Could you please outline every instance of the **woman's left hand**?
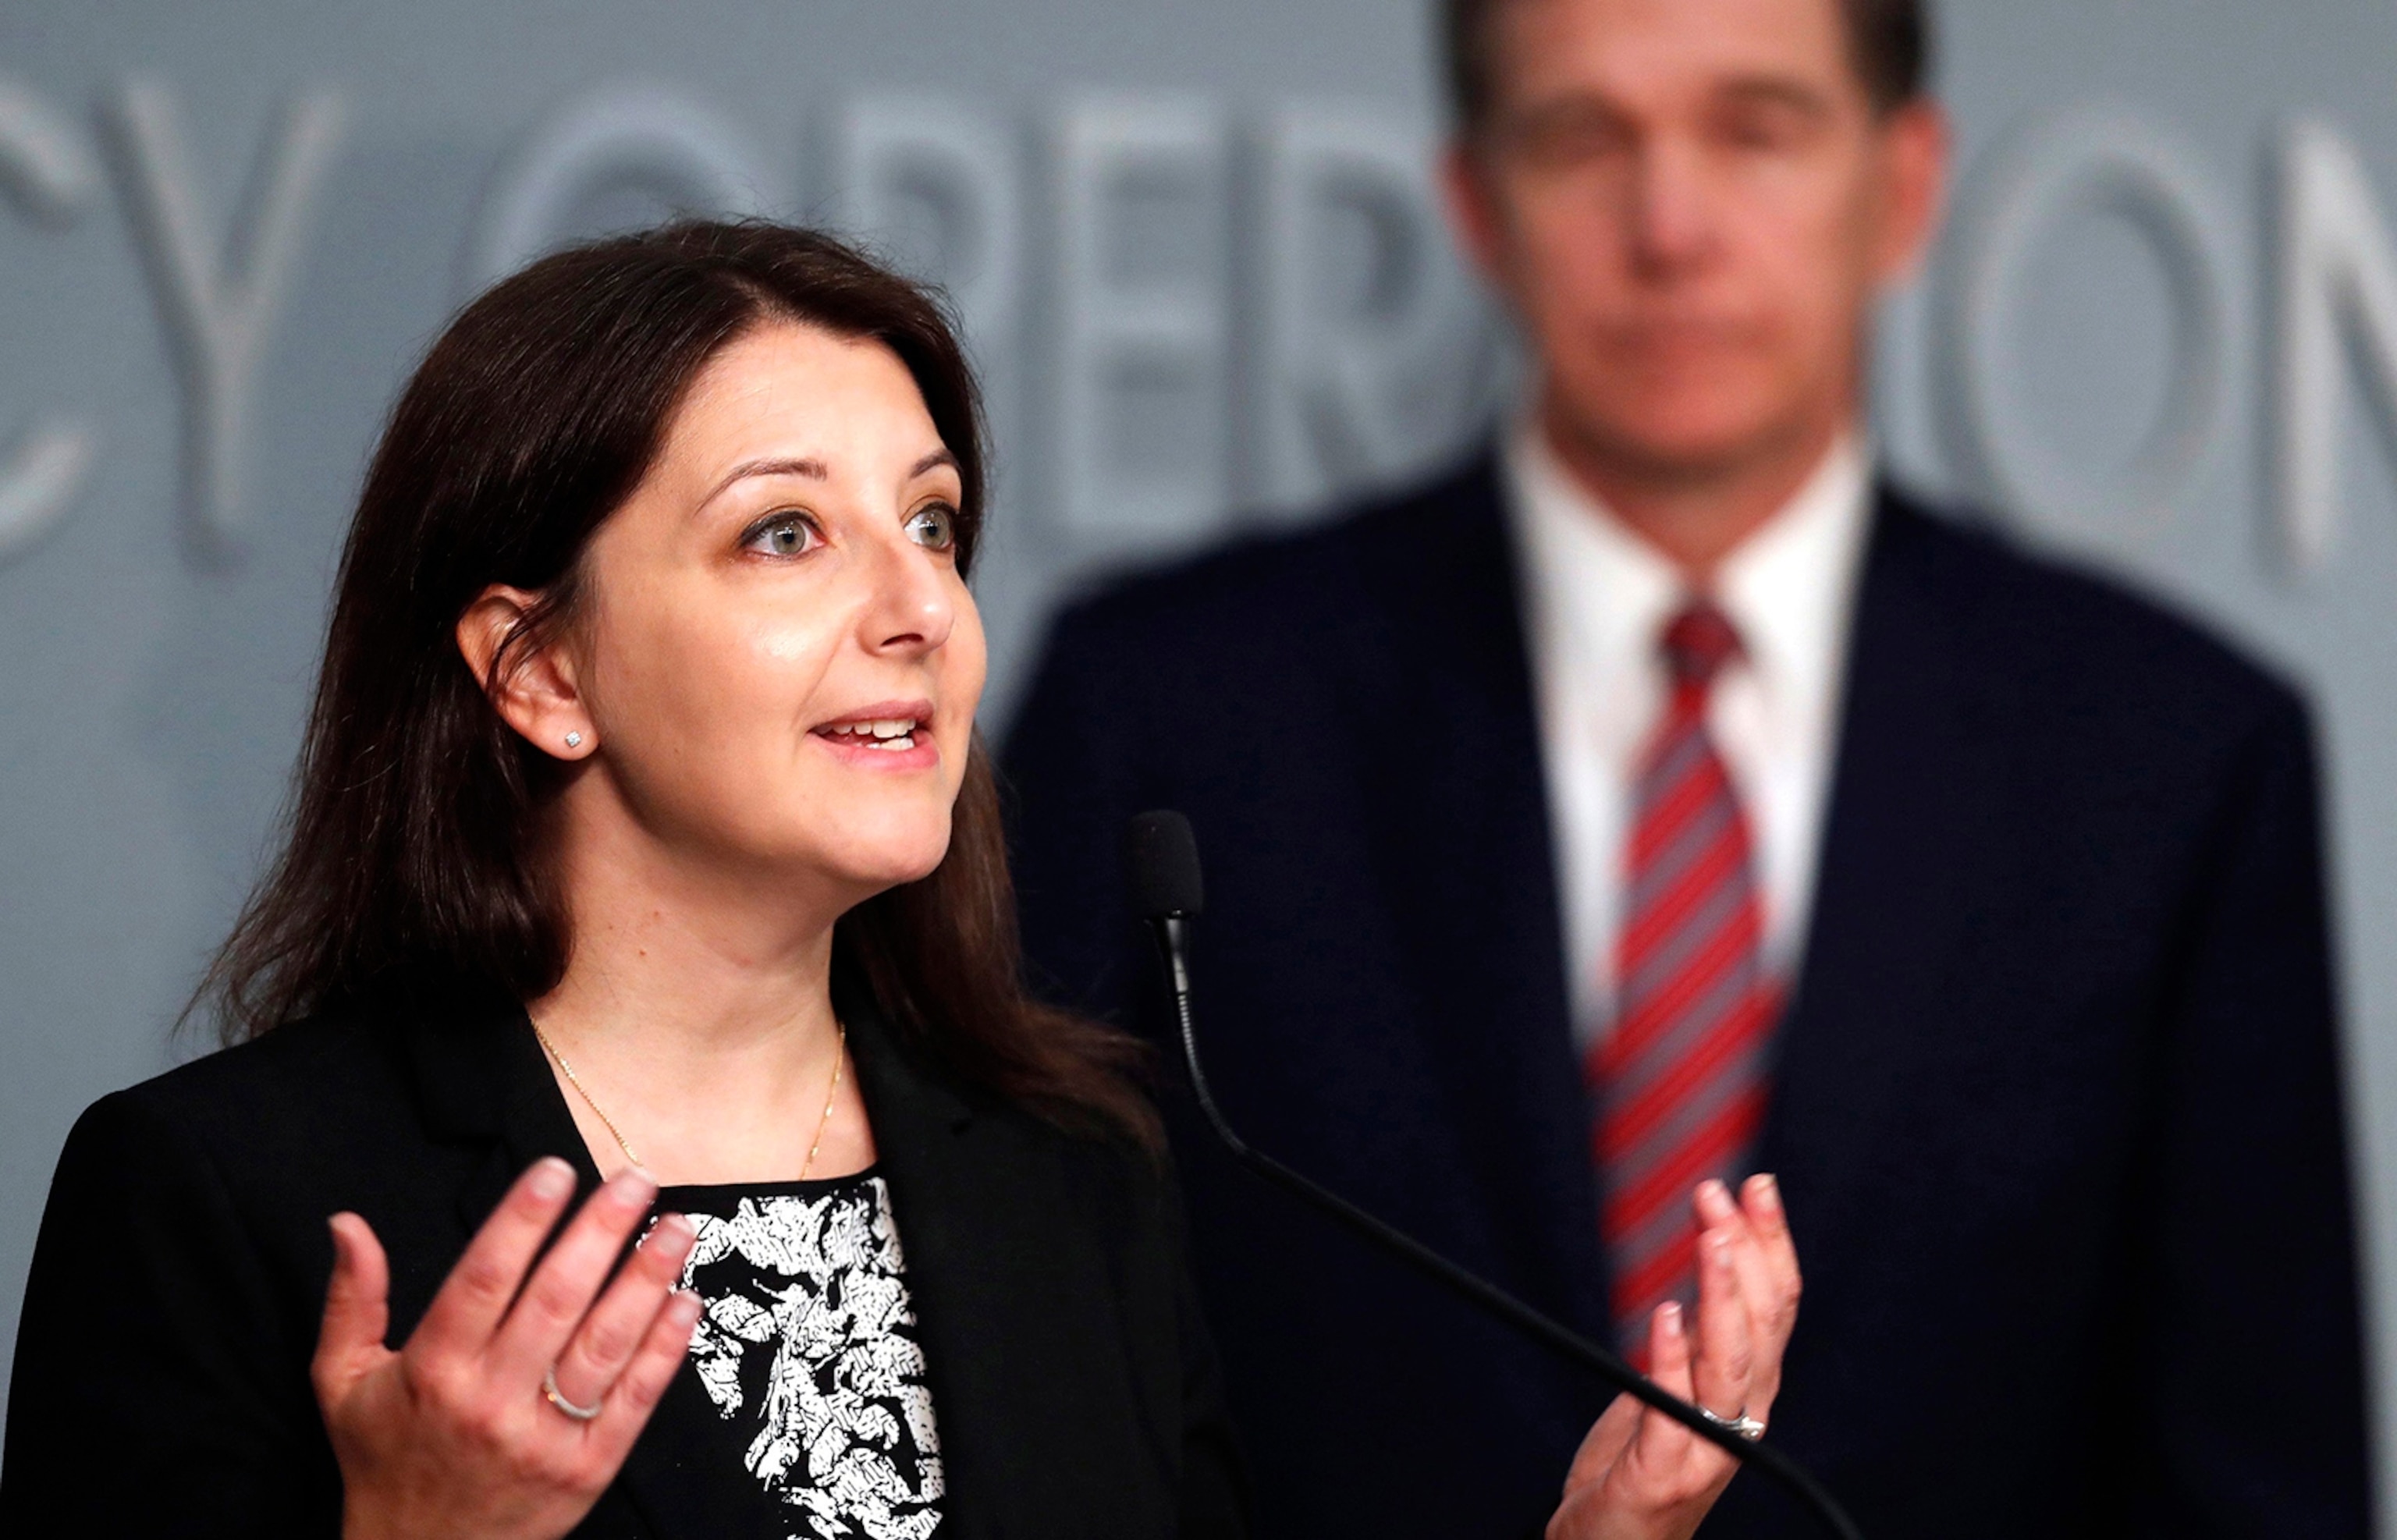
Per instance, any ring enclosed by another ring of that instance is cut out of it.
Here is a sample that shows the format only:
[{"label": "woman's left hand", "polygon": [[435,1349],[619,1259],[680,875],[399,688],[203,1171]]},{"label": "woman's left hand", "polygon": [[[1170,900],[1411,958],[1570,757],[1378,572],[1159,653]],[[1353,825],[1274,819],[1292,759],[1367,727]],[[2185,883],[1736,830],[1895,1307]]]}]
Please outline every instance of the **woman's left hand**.
[{"label": "woman's left hand", "polygon": [[[1697,1310],[1694,1331],[1678,1304],[1660,1306],[1649,1323],[1651,1377],[1660,1387],[1731,1420],[1745,1415],[1765,1423],[1779,1386],[1782,1356],[1797,1316],[1801,1279],[1794,1246],[1774,1180],[1762,1175],[1749,1178],[1737,1200],[1721,1181],[1700,1185],[1693,1201],[1699,1224]],[[1733,1457],[1626,1394],[1610,1405],[1585,1440],[1567,1480],[1563,1502],[1547,1527],[1547,1540],[1687,1540],[1738,1469]]]}]

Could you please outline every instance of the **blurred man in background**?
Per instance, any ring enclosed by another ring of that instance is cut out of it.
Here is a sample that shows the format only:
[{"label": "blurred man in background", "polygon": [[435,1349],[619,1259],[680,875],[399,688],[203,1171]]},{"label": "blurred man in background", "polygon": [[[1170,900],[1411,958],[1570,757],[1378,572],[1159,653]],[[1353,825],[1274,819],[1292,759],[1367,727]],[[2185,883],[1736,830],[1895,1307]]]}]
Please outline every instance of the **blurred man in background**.
[{"label": "blurred man in background", "polygon": [[[1877,479],[1862,415],[1870,306],[1933,235],[1948,154],[1915,0],[1451,0],[1442,8],[1457,127],[1446,175],[1460,238],[1520,321],[1537,366],[1520,417],[1454,474],[1303,534],[1249,542],[1091,599],[1062,618],[1011,743],[1029,953],[1078,1004],[1154,1027],[1155,979],[1117,884],[1118,829],[1139,808],[1187,810],[1205,850],[1210,903],[1197,963],[1202,1026],[1221,1099],[1257,1143],[1586,1331],[1617,1333],[1688,1286],[1694,1181],[1777,1172],[1809,1280],[1772,1437],[1822,1474],[1873,1535],[2364,1535],[2367,1525],[2361,1350],[2310,728],[2293,693],[2207,636],[2111,586],[1931,513]],[[1391,1536],[1532,1533],[1603,1390],[1244,1179],[1194,1136],[1181,1141],[1202,1277],[1273,1533]],[[1801,1533],[1805,1520],[1754,1480],[1737,1485],[1708,1535]]]}]

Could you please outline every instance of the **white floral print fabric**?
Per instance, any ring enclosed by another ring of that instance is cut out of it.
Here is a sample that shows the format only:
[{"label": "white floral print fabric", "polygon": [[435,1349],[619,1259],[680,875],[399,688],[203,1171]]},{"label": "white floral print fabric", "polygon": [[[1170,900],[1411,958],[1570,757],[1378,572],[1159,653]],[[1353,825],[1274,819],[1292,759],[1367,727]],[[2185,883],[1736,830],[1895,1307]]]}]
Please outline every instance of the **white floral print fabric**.
[{"label": "white floral print fabric", "polygon": [[750,1435],[743,1458],[748,1470],[790,1514],[792,1540],[926,1540],[940,1524],[944,1479],[937,1433],[887,1187],[878,1174],[834,1185],[810,1184],[806,1192],[740,1196],[726,1213],[688,1212],[698,1237],[682,1279],[706,1304],[690,1349],[692,1362],[718,1415]]}]

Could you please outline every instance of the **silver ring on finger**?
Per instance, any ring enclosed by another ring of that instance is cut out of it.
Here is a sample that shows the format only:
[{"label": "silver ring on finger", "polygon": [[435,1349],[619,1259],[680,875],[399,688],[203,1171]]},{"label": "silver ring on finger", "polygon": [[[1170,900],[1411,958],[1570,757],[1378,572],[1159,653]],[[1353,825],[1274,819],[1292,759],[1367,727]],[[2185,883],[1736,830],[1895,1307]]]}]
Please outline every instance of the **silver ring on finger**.
[{"label": "silver ring on finger", "polygon": [[543,1399],[565,1416],[579,1423],[587,1423],[599,1417],[604,1410],[604,1400],[587,1407],[577,1404],[569,1399],[560,1392],[556,1380],[556,1370],[554,1364],[544,1374],[542,1389]]},{"label": "silver ring on finger", "polygon": [[1765,1424],[1748,1415],[1745,1405],[1734,1415],[1726,1418],[1699,1404],[1696,1409],[1708,1422],[1730,1432],[1749,1442],[1760,1440],[1765,1431]]}]

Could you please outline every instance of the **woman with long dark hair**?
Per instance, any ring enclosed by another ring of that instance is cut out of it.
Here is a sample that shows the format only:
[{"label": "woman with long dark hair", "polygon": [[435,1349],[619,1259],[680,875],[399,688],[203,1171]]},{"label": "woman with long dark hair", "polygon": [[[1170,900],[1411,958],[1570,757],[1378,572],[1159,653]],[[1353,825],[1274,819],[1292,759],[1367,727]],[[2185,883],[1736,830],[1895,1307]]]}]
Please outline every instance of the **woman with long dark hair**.
[{"label": "woman with long dark hair", "polygon": [[[998,800],[973,728],[985,656],[967,577],[982,532],[985,462],[973,379],[936,303],[829,238],[762,224],[686,224],[552,256],[478,299],[437,342],[402,395],[369,473],[345,553],[285,850],[253,897],[204,986],[233,1045],[87,1112],[62,1155],[29,1284],[12,1386],[0,1523],[82,1533],[404,1536],[1236,1535],[1246,1530],[1231,1437],[1183,1264],[1177,1205],[1128,1039],[1035,1003],[1021,988]],[[1708,1240],[1696,1322],[1660,1313],[1650,1349],[1668,1385],[1761,1418],[1795,1306],[1796,1266],[1770,1186],[1699,1195]],[[1721,1455],[1624,1401],[1595,1428],[1557,1521],[1559,1534],[1686,1534],[1730,1474]]]}]

